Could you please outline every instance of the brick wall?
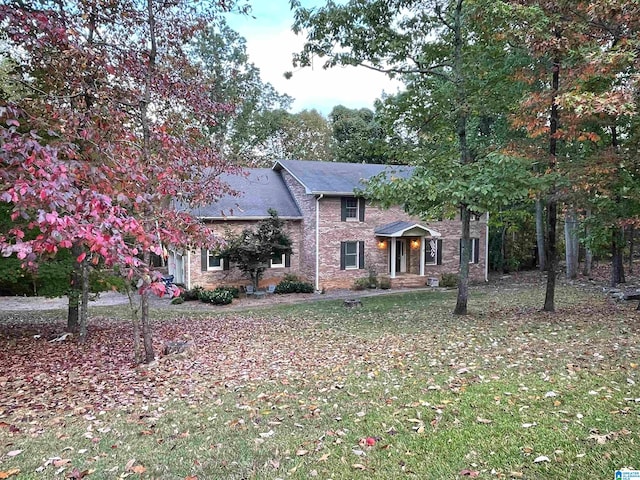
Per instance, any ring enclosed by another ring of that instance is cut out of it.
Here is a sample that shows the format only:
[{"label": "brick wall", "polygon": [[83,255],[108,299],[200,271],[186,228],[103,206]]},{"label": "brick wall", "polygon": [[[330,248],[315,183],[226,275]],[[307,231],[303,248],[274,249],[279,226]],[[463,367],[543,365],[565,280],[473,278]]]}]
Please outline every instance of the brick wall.
[{"label": "brick wall", "polygon": [[[459,221],[425,222],[409,216],[399,207],[386,210],[367,205],[365,211],[365,222],[341,221],[341,201],[339,197],[325,197],[320,202],[320,289],[351,288],[355,279],[368,276],[370,268],[379,276],[388,276],[390,252],[389,239],[385,239],[384,246],[380,249],[379,240],[374,234],[375,228],[395,221],[414,221],[437,231],[441,234],[442,244],[442,265],[425,265],[425,277],[436,276],[446,272],[457,273],[459,264],[459,240],[461,227]],[[340,270],[340,243],[344,241],[364,241],[365,269]],[[472,221],[471,236],[480,239],[479,263],[470,265],[470,277],[475,280],[484,280],[485,249],[484,234],[486,230],[486,221]],[[411,241],[407,239],[407,259],[408,273],[419,274],[420,250],[410,248]]]},{"label": "brick wall", "polygon": [[[250,283],[250,279],[232,264],[230,269],[226,271],[202,271],[201,264],[201,250],[196,250],[190,254],[189,264],[190,274],[190,286],[202,286],[207,289],[213,289],[220,285],[246,285]],[[260,283],[261,287],[271,284],[277,284],[288,273],[298,273],[301,268],[301,255],[302,221],[285,220],[285,230],[292,241],[293,247],[290,267],[278,268],[270,268],[266,270]],[[229,232],[236,233],[247,227],[254,228],[257,221],[237,221],[215,221],[210,224],[211,228],[214,233],[223,237],[227,236]]]}]

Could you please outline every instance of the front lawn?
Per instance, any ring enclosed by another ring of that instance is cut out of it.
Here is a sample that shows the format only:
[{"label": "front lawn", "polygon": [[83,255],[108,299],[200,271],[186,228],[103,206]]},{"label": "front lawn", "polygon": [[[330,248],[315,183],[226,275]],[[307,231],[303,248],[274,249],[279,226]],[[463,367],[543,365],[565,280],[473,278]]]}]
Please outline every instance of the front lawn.
[{"label": "front lawn", "polygon": [[523,478],[527,479],[612,478],[615,470],[625,466],[640,469],[639,315],[634,304],[613,304],[602,295],[567,287],[558,288],[557,314],[540,313],[542,287],[510,285],[473,290],[468,317],[451,316],[456,292],[426,292],[365,298],[362,308],[344,309],[341,300],[279,306],[249,312],[193,313],[169,309],[155,312],[157,343],[188,333],[194,337],[198,351],[185,358],[166,357],[148,368],[131,367],[130,327],[119,309],[95,310],[87,346],[47,341],[50,335],[62,329],[64,311],[45,314],[4,314],[0,334],[0,478],[38,479],[42,478],[271,479],[391,479]]}]

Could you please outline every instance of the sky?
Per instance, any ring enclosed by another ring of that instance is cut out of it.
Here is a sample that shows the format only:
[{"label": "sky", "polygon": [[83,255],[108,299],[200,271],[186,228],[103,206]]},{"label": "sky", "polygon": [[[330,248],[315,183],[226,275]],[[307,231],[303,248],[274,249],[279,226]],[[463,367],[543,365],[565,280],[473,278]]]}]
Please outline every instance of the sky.
[{"label": "sky", "polygon": [[[251,0],[252,11],[251,15],[229,14],[225,17],[228,24],[247,40],[247,49],[250,61],[260,69],[262,80],[272,84],[278,92],[287,94],[295,99],[290,111],[295,113],[305,109],[317,109],[326,116],[335,105],[343,105],[349,108],[373,108],[374,101],[384,93],[395,93],[401,84],[390,80],[382,73],[374,72],[362,67],[337,67],[327,70],[321,68],[322,60],[318,60],[318,66],[294,69],[291,56],[302,49],[304,38],[290,31],[294,16],[289,7],[289,0]],[[324,4],[324,0],[301,0],[304,7],[320,6]],[[292,79],[286,79],[283,74],[289,71],[293,72]]]}]

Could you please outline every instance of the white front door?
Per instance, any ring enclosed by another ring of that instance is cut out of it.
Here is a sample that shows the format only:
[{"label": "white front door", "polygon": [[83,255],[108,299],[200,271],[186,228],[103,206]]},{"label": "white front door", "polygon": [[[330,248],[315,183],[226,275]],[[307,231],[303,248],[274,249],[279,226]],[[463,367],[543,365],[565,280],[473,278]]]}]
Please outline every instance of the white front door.
[{"label": "white front door", "polygon": [[396,239],[396,273],[406,273],[407,269],[407,261],[406,244],[406,240],[402,239]]}]

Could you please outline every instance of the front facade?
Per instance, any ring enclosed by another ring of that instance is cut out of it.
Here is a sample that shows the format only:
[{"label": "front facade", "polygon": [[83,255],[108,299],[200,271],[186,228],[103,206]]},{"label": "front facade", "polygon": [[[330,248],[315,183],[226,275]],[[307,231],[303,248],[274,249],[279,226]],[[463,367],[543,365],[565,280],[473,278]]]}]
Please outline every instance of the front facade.
[{"label": "front facade", "polygon": [[[286,222],[286,230],[293,242],[293,255],[268,268],[261,283],[265,285],[277,283],[286,273],[293,273],[312,283],[318,291],[352,287],[356,279],[372,276],[389,278],[392,287],[405,286],[424,286],[429,278],[439,278],[442,273],[457,273],[459,268],[461,223],[458,219],[429,222],[408,215],[399,207],[384,209],[372,205],[353,191],[363,186],[362,181],[382,173],[403,176],[412,173],[407,167],[391,167],[375,165],[287,160],[277,161],[272,169],[248,169],[248,179],[257,175],[268,181],[269,192],[258,192],[264,185],[249,182],[246,186],[235,180],[233,186],[243,193],[233,199],[236,207],[234,216],[218,214],[230,209],[230,199],[225,199],[197,214],[210,223],[213,230],[224,237],[227,232],[240,230],[267,216],[266,210],[273,207]],[[189,288],[199,284],[209,289],[221,284],[237,285],[250,283],[233,265],[225,265],[224,261],[201,251],[180,255],[173,251],[169,264],[169,270]],[[469,276],[474,280],[486,280],[487,236],[486,215],[471,221],[472,257]],[[255,208],[256,198],[263,209]],[[184,271],[177,272],[181,264]]]}]

